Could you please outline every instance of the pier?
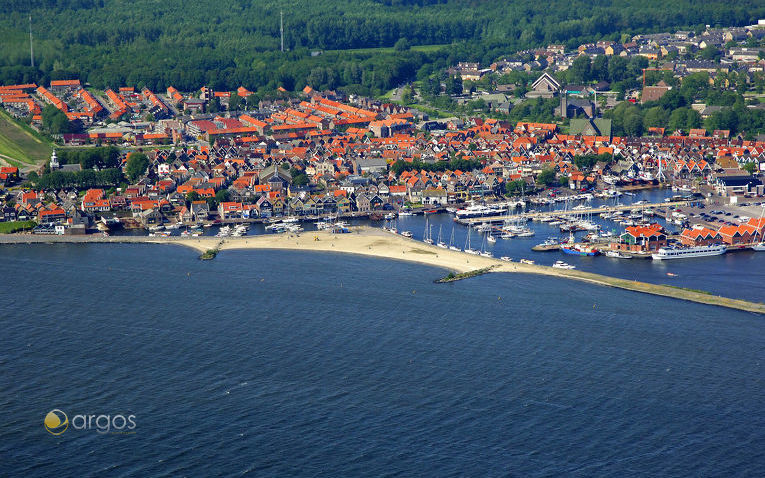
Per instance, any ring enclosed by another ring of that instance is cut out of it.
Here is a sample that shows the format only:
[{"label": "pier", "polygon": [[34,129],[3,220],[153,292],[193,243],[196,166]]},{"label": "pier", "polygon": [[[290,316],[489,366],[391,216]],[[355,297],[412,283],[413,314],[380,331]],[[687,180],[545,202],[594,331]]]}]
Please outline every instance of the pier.
[{"label": "pier", "polygon": [[489,216],[461,219],[455,219],[458,223],[469,226],[478,223],[497,223],[502,222],[508,219],[523,218],[539,219],[549,217],[596,214],[607,212],[624,211],[629,211],[637,209],[648,209],[684,206],[688,205],[689,201],[674,201],[672,202],[652,203],[636,205],[603,206],[594,208],[561,210],[538,212],[531,212],[508,215],[494,216]]},{"label": "pier", "polygon": [[202,253],[215,248],[221,252],[238,249],[273,250],[290,250],[314,252],[346,253],[413,262],[461,273],[490,268],[491,272],[528,273],[565,278],[584,282],[700,303],[765,314],[765,304],[718,296],[703,292],[606,276],[577,270],[556,269],[548,266],[510,262],[448,250],[371,227],[352,227],[349,234],[333,234],[327,231],[309,232],[298,234],[276,234],[221,238],[209,236],[192,238],[176,237],[121,236],[63,236],[22,234],[0,235],[0,244],[61,243],[138,243],[183,245]]}]

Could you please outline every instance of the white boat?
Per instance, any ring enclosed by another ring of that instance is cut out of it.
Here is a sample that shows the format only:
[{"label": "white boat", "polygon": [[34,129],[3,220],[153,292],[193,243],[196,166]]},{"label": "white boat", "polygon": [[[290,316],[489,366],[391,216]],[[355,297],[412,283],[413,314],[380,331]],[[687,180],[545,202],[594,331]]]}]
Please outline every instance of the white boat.
[{"label": "white boat", "polygon": [[496,243],[497,241],[496,237],[490,234],[489,234],[487,238],[487,241],[490,243]]},{"label": "white boat", "polygon": [[457,210],[455,213],[457,218],[461,219],[488,216],[498,216],[507,210],[499,206],[471,205],[463,209]]},{"label": "white boat", "polygon": [[[413,237],[413,235],[411,231],[402,231],[400,234],[405,237],[409,238]],[[395,230],[394,231],[395,233]]]},{"label": "white boat", "polygon": [[431,236],[431,227],[428,220],[426,215],[426,223],[423,241],[424,242],[432,245],[434,242]]},{"label": "white boat", "polygon": [[563,261],[556,261],[552,266],[553,268],[566,269],[575,269],[576,267],[567,263]]},{"label": "white boat", "polygon": [[448,245],[449,250],[456,251],[460,251],[461,253],[461,249],[456,246],[454,246],[454,226],[453,226],[451,234],[449,246]]},{"label": "white boat", "polygon": [[629,254],[624,254],[618,251],[612,250],[608,250],[603,254],[607,257],[623,259],[632,259],[632,256],[628,255]]},{"label": "white boat", "polygon": [[761,251],[759,252],[765,251],[765,242],[762,242],[752,245],[752,250],[757,251]]},{"label": "white boat", "polygon": [[472,248],[471,245],[471,232],[469,228],[468,230],[464,252],[470,254],[474,255],[478,255],[479,251]]},{"label": "white boat", "polygon": [[512,262],[512,258],[508,256],[503,256],[499,259],[506,262]]},{"label": "white boat", "polygon": [[480,256],[487,257],[493,257],[491,253],[491,252],[486,249],[488,238],[491,235],[487,234],[484,236],[484,240],[482,244],[481,250],[479,253]]},{"label": "white boat", "polygon": [[518,262],[529,265],[534,265],[535,263],[535,261],[534,260],[524,259],[520,259],[520,261]]},{"label": "white boat", "polygon": [[439,230],[437,246],[444,249],[448,248],[448,246],[442,239],[442,226],[439,226]]},{"label": "white boat", "polygon": [[416,215],[412,212],[408,210],[402,210],[397,214],[400,216],[413,216]]},{"label": "white boat", "polygon": [[699,246],[679,248],[661,248],[650,256],[655,260],[682,259],[687,258],[701,257],[721,255],[728,251],[726,245],[710,245],[708,246]]},{"label": "white boat", "polygon": [[386,213],[384,217],[385,219],[390,220],[395,219],[396,215],[397,214],[391,213]]}]

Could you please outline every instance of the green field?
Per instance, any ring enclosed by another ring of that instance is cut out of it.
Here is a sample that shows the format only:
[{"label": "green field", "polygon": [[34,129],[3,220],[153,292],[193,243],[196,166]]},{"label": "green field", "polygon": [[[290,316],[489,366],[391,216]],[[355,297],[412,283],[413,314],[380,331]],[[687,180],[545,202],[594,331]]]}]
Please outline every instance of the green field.
[{"label": "green field", "polygon": [[[331,50],[323,50],[326,52],[336,52],[351,53],[364,54],[387,53],[391,53],[396,50],[392,47],[375,47],[373,48],[361,48],[353,49]],[[426,53],[436,51],[451,46],[450,44],[435,44],[431,45],[423,45],[411,46],[410,50]]]},{"label": "green field", "polygon": [[36,221],[13,221],[11,222],[0,222],[0,234],[7,234],[12,233],[23,230],[29,230],[36,226]]},{"label": "green field", "polygon": [[16,123],[4,112],[0,111],[0,160],[7,162],[22,169],[26,169],[37,165],[49,159],[52,151],[52,146],[46,141]]}]

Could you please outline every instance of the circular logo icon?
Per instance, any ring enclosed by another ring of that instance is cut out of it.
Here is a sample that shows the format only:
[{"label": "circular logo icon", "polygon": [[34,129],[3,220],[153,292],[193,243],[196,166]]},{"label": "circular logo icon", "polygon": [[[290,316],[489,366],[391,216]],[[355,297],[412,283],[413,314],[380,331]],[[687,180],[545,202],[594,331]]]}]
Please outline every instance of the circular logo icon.
[{"label": "circular logo icon", "polygon": [[54,409],[47,414],[44,420],[45,429],[50,433],[54,435],[60,435],[65,432],[68,427],[68,417],[64,412],[58,409]]}]

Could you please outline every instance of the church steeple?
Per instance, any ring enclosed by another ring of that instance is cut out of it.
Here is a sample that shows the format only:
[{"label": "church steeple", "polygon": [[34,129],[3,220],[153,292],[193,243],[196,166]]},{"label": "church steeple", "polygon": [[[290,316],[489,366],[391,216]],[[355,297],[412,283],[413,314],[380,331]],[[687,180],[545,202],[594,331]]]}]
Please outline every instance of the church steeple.
[{"label": "church steeple", "polygon": [[50,169],[52,170],[56,169],[60,167],[56,154],[55,148],[52,152],[50,162]]}]

